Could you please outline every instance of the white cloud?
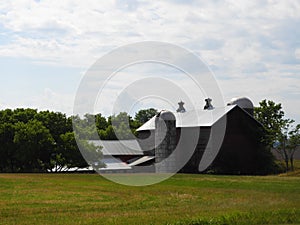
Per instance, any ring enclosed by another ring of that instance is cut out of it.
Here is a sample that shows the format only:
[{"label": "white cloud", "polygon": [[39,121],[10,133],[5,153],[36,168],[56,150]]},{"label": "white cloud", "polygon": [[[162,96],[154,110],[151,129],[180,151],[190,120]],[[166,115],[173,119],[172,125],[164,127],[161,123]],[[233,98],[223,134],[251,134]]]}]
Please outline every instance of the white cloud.
[{"label": "white cloud", "polygon": [[259,38],[264,37],[269,42],[280,45],[283,40],[279,39],[276,43],[276,36],[284,27],[281,22],[277,32],[274,28],[281,18],[298,18],[299,4],[292,2],[261,3],[253,1],[240,3],[235,1],[219,2],[189,2],[189,4],[166,2],[145,3],[141,1],[106,1],[100,4],[96,1],[83,2],[79,1],[64,1],[60,2],[46,1],[37,2],[28,0],[28,1],[15,1],[2,7],[3,13],[0,18],[6,29],[14,32],[13,41],[10,45],[1,47],[0,55],[38,57],[51,59],[56,58],[61,64],[87,66],[96,56],[100,56],[115,47],[136,41],[147,40],[161,40],[184,45],[196,51],[203,51],[208,50],[213,51],[214,59],[218,56],[235,60],[232,64],[237,65],[237,59],[227,54],[235,56],[239,55],[238,59],[243,61],[255,58],[259,60],[264,48]]},{"label": "white cloud", "polygon": [[294,99],[296,89],[290,85],[297,83],[300,70],[299,66],[300,62],[300,32],[298,28],[300,24],[300,2],[292,0],[278,1],[273,0],[267,1],[192,1],[137,1],[133,0],[121,1],[104,1],[100,2],[95,0],[81,1],[77,0],[53,1],[15,0],[17,1],[4,1],[0,6],[0,33],[11,39],[0,46],[0,56],[29,58],[38,63],[45,63],[51,65],[86,68],[102,55],[121,45],[139,41],[149,40],[166,41],[186,47],[202,57],[211,66],[220,82],[222,91],[227,98],[236,95],[247,95],[256,102],[264,98],[277,99],[283,102],[296,115],[295,103],[300,101]]},{"label": "white cloud", "polygon": [[43,94],[31,96],[30,98],[19,98],[19,101],[15,101],[6,102],[0,101],[0,110],[3,110],[9,108],[13,109],[18,108],[28,108],[28,107],[40,110],[47,110],[58,111],[66,113],[68,115],[72,115],[73,113],[73,108],[74,96],[73,94],[69,94],[58,92],[56,92],[46,87],[42,93]]},{"label": "white cloud", "polygon": [[49,108],[54,111],[60,111],[65,113],[68,115],[72,115],[73,113],[73,109],[74,95],[70,94],[67,94],[54,91],[46,87],[41,95],[34,96],[29,102],[24,102],[25,105],[29,104],[30,105],[34,108],[36,108],[40,110],[49,110]]},{"label": "white cloud", "polygon": [[297,48],[295,51],[295,56],[299,61],[300,59],[300,48]]}]

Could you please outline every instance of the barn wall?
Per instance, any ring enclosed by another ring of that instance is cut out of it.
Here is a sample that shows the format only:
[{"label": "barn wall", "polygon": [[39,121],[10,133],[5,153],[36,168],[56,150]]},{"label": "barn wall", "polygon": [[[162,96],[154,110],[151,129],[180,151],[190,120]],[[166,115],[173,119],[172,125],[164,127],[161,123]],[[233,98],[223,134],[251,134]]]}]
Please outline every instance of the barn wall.
[{"label": "barn wall", "polygon": [[[198,143],[193,154],[191,158],[186,164],[180,171],[182,173],[199,173],[198,169],[199,165],[201,159],[208,142],[211,130],[211,128],[209,127],[202,127],[200,128]],[[178,129],[178,135],[180,135],[181,131],[181,129],[183,129],[188,130],[185,132],[191,132],[193,128],[182,128],[180,129]],[[182,150],[183,154],[185,150],[183,148]]]},{"label": "barn wall", "polygon": [[153,130],[143,130],[138,132],[138,139],[137,139],[141,147],[144,151],[154,150],[155,144],[155,131]]},{"label": "barn wall", "polygon": [[216,173],[227,174],[263,174],[265,170],[264,166],[265,167],[268,162],[267,161],[271,159],[265,149],[262,145],[260,140],[262,139],[261,127],[254,119],[250,117],[246,114],[239,108],[235,108],[227,114],[227,122],[226,131],[222,146],[218,155],[212,165],[210,169]]}]

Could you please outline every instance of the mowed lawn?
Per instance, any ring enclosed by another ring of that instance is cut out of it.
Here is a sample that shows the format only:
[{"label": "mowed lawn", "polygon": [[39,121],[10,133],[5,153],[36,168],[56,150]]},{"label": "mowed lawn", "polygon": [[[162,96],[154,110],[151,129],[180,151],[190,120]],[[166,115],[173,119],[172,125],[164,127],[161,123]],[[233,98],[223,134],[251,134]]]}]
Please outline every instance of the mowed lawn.
[{"label": "mowed lawn", "polygon": [[300,177],[296,174],[289,176],[224,176],[179,174],[161,183],[150,186],[140,187],[125,186],[113,183],[96,174],[0,174],[0,224],[178,224],[283,224],[300,224]]}]

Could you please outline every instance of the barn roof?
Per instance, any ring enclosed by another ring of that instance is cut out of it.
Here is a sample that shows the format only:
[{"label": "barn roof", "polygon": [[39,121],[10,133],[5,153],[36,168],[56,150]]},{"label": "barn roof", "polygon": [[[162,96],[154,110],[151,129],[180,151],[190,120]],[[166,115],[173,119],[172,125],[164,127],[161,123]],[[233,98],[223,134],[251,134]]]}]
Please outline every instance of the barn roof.
[{"label": "barn roof", "polygon": [[144,156],[136,160],[129,164],[129,166],[136,166],[143,163],[147,162],[155,158],[154,156]]},{"label": "barn roof", "polygon": [[99,168],[98,170],[100,171],[113,170],[125,170],[123,169],[128,170],[133,168],[127,164],[128,163],[123,162],[119,159],[115,158],[111,157],[113,158],[104,158],[101,160],[105,165],[107,167],[103,168]]},{"label": "barn roof", "polygon": [[107,155],[144,155],[144,153],[139,144],[137,141],[138,140],[132,139],[134,140],[91,140],[88,142],[92,143],[97,146],[102,146],[102,152],[104,156]]},{"label": "barn roof", "polygon": [[[231,105],[223,107],[215,108],[214,108],[210,110],[199,109],[195,110],[187,111],[183,113],[179,112],[173,112],[176,118],[176,127],[209,127],[216,123],[219,119],[225,115],[234,108],[239,106],[235,105]],[[154,130],[155,128],[155,119],[156,115],[136,130],[139,131],[150,130]]]}]

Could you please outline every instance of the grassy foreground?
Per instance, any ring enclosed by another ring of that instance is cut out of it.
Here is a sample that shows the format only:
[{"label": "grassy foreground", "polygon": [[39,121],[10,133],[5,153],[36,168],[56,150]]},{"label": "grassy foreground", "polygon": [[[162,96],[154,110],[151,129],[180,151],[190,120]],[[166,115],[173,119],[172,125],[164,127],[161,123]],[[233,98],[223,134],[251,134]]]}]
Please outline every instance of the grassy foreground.
[{"label": "grassy foreground", "polygon": [[217,224],[300,224],[300,176],[268,176],[264,177],[236,176],[188,175],[184,174],[176,175],[170,179],[159,184],[143,187],[132,187],[119,185],[106,180],[97,174],[0,174],[0,224],[141,224]]}]

